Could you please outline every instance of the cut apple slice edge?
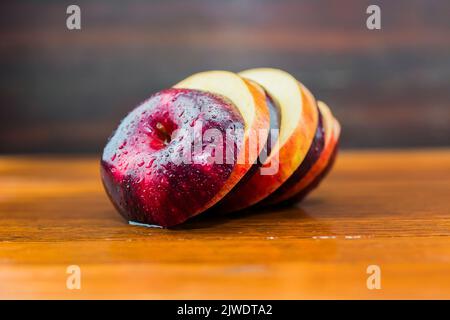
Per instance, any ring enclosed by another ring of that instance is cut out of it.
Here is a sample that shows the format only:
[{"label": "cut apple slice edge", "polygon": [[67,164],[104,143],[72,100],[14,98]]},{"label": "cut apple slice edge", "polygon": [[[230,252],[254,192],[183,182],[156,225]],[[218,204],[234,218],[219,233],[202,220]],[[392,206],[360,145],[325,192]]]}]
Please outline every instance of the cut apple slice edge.
[{"label": "cut apple slice edge", "polygon": [[306,175],[286,192],[271,200],[268,204],[276,204],[289,199],[299,193],[306,188],[326,169],[338,141],[340,132],[340,126],[338,122],[334,117],[329,107],[323,101],[318,101],[317,105],[322,116],[322,118],[325,136],[325,146],[317,161],[313,165]]},{"label": "cut apple slice edge", "polygon": [[205,91],[222,96],[230,101],[237,108],[244,120],[245,128],[242,147],[239,152],[237,162],[225,185],[202,209],[202,211],[207,209],[216,203],[226,195],[240,180],[256,161],[264,145],[257,143],[255,148],[250,148],[250,139],[254,139],[253,133],[264,132],[260,138],[266,141],[269,130],[270,122],[269,109],[267,105],[264,90],[257,85],[246,80],[234,73],[226,71],[208,71],[195,74],[181,81],[173,87],[177,88],[192,89]]},{"label": "cut apple slice edge", "polygon": [[334,118],[334,125],[333,130],[335,139],[333,137],[332,144],[331,153],[325,166],[320,172],[308,185],[295,195],[290,199],[294,202],[303,200],[309,193],[316,189],[329,173],[333,166],[337,157],[339,141],[340,129],[341,128],[339,122]]}]

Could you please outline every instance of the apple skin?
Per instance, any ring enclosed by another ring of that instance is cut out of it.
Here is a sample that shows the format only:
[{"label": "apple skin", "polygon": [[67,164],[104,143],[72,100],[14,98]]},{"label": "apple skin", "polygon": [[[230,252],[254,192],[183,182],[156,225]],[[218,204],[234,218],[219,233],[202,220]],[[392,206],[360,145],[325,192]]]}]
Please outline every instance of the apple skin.
[{"label": "apple skin", "polygon": [[339,143],[336,143],[330,156],[328,163],[320,174],[314,178],[312,182],[308,184],[305,188],[292,197],[288,199],[287,203],[293,203],[301,201],[312,191],[318,187],[319,185],[328,174],[331,170],[334,165],[335,161],[337,157],[339,147]]},{"label": "apple skin", "polygon": [[[106,191],[114,205],[125,219],[136,222],[167,227],[182,223],[190,217],[202,212],[211,199],[223,188],[233,171],[243,138],[237,134],[244,131],[244,120],[233,104],[221,96],[197,90],[171,88],[158,92],[140,105],[125,117],[109,140],[104,150],[101,161],[101,176]],[[191,152],[192,159],[207,159],[214,156],[212,148],[202,148],[199,155],[194,148],[186,148],[185,135],[172,135],[175,129],[191,129],[198,121],[202,122],[202,133],[211,128],[219,130],[225,138],[227,129],[238,129],[231,145],[226,145],[228,139],[223,139],[223,149],[234,148],[234,163],[204,161],[199,163],[184,163],[175,159],[183,157],[184,152]]]},{"label": "apple skin", "polygon": [[271,144],[271,140],[276,141],[278,140],[278,134],[280,129],[281,121],[280,109],[274,102],[273,98],[266,92],[265,93],[267,106],[268,106],[270,118],[270,129],[264,149],[262,154],[266,156],[262,158],[258,157],[258,162],[262,165],[266,159],[267,156],[271,154],[272,148]]},{"label": "apple skin", "polygon": [[324,103],[320,102],[321,108],[330,119],[331,125],[331,132],[329,140],[327,143],[326,148],[315,167],[308,174],[312,176],[304,179],[301,184],[302,188],[292,197],[290,202],[297,202],[302,200],[312,191],[317,188],[323,179],[328,175],[335,163],[338,154],[339,144],[339,140],[341,129],[339,122],[333,117],[328,107]]},{"label": "apple skin", "polygon": [[318,125],[311,145],[306,156],[301,164],[287,180],[276,190],[272,193],[266,198],[257,205],[260,206],[264,206],[273,203],[277,198],[281,197],[291,189],[294,188],[297,183],[302,180],[318,160],[324,148],[325,142],[325,134],[323,124],[322,116],[319,111],[319,116]]}]

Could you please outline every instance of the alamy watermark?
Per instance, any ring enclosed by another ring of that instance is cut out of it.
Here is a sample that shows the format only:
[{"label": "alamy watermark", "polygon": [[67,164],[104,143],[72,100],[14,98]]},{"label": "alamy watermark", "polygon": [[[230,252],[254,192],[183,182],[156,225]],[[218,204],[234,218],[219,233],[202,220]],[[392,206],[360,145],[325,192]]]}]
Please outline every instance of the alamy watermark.
[{"label": "alamy watermark", "polygon": [[66,269],[66,273],[69,275],[66,280],[66,288],[69,290],[80,290],[81,288],[81,268],[77,265],[69,265]]},{"label": "alamy watermark", "polygon": [[278,141],[279,133],[279,129],[261,129],[257,130],[231,129],[226,129],[225,132],[215,128],[211,128],[205,129],[204,125],[202,121],[196,121],[193,127],[183,128],[177,129],[170,133],[165,131],[164,127],[157,125],[155,129],[149,129],[151,132],[158,131],[167,136],[166,139],[166,154],[171,163],[178,165],[183,164],[200,164],[204,165],[219,164],[243,165],[248,164],[260,164],[259,168],[261,175],[275,175],[279,169],[279,146]]},{"label": "alamy watermark", "polygon": [[369,14],[366,21],[366,25],[367,29],[372,30],[380,30],[381,28],[381,8],[377,5],[369,5],[366,10],[366,13]]},{"label": "alamy watermark", "polygon": [[381,268],[377,265],[369,265],[366,270],[366,273],[370,275],[369,276],[366,281],[366,283],[367,289],[372,290],[377,290],[381,289]]},{"label": "alamy watermark", "polygon": [[66,14],[68,14],[68,16],[66,19],[66,26],[68,30],[81,30],[81,10],[79,6],[77,5],[69,5],[66,10]]}]

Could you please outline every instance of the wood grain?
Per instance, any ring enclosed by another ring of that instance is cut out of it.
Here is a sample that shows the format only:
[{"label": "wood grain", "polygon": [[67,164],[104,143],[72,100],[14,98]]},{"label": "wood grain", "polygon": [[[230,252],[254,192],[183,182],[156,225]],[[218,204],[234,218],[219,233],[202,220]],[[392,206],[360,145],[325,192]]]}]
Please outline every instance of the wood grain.
[{"label": "wood grain", "polygon": [[[116,213],[103,191],[98,172],[98,159],[86,157],[4,156],[0,158],[0,298],[271,298],[275,299],[288,298],[450,298],[450,149],[449,150],[342,152],[329,178],[303,203],[296,206],[222,216],[199,217],[176,229],[168,230],[129,226]],[[82,290],[66,290],[66,267],[73,264],[80,265],[82,272]],[[382,290],[367,290],[366,285],[366,267],[373,264],[380,266],[382,274]]]}]

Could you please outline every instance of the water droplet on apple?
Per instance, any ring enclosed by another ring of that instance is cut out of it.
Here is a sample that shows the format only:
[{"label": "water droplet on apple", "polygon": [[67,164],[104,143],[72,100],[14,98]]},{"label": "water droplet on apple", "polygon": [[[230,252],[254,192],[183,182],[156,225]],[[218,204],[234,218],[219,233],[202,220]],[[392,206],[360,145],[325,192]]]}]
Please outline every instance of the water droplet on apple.
[{"label": "water droplet on apple", "polygon": [[126,145],[127,144],[127,140],[124,140],[120,146],[119,145],[119,149],[123,149]]},{"label": "water droplet on apple", "polygon": [[150,168],[155,160],[154,157],[153,160],[152,158],[146,166],[144,167],[149,168]]}]

